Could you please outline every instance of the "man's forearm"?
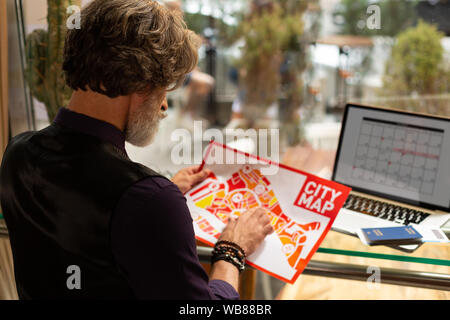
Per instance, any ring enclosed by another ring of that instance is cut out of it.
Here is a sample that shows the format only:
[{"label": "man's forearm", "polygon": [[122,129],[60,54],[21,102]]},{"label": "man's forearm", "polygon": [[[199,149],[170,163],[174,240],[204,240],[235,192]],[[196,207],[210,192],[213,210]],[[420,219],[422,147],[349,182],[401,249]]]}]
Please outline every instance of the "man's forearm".
[{"label": "man's forearm", "polygon": [[221,280],[226,282],[233,286],[233,287],[237,292],[238,290],[239,276],[239,272],[237,268],[232,264],[223,260],[219,260],[212,265],[210,276],[210,280]]}]

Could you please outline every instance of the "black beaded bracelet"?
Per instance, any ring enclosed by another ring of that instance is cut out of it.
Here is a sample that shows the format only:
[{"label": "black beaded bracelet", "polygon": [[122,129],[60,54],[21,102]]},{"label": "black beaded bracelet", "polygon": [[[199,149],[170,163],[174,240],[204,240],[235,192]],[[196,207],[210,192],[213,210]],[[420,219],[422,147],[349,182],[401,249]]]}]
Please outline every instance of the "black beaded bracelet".
[{"label": "black beaded bracelet", "polygon": [[236,267],[237,267],[240,273],[245,270],[245,264],[241,260],[236,257],[226,253],[219,253],[221,254],[216,254],[212,256],[211,261],[212,266],[214,263],[218,261],[223,260],[232,264]]},{"label": "black beaded bracelet", "polygon": [[245,261],[245,257],[243,253],[241,251],[234,247],[227,245],[222,245],[218,246],[215,246],[214,251],[213,249],[213,254],[220,254],[227,253],[238,258],[239,259],[243,261]]},{"label": "black beaded bracelet", "polygon": [[231,246],[239,250],[243,255],[246,259],[247,256],[244,250],[237,244],[231,241],[223,240],[219,240],[215,245],[215,247],[223,245],[223,244]]}]

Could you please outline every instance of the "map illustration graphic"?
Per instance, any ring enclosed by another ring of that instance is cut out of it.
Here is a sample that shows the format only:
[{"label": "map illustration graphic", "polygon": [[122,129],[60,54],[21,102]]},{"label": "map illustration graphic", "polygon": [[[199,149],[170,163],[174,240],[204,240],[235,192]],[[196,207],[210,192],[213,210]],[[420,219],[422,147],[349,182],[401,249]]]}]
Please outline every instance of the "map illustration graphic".
[{"label": "map illustration graphic", "polygon": [[201,168],[210,170],[210,175],[202,182],[186,193],[185,197],[191,214],[196,239],[212,246],[216,243],[230,218],[239,217],[249,210],[260,207],[265,209],[275,232],[266,236],[259,248],[250,254],[246,262],[250,266],[288,283],[294,283],[304,270],[330,229],[336,217],[346,200],[351,189],[342,185],[282,164],[276,163],[258,156],[245,153],[222,144],[212,141],[206,150]]},{"label": "map illustration graphic", "polygon": [[[271,223],[282,245],[282,250],[290,266],[295,269],[300,268],[299,263],[302,250],[309,234],[320,229],[320,222],[313,222],[306,224],[299,224],[294,221],[284,213],[272,188],[268,179],[258,170],[249,165],[245,165],[232,175],[227,181],[220,181],[213,173],[197,188],[190,192],[188,195],[196,206],[209,212],[225,225],[230,217],[234,216],[238,217],[247,210],[258,207],[262,207],[266,209],[271,219]],[[194,221],[201,230],[217,239],[219,238],[220,233],[202,214],[198,214],[194,217]]]}]

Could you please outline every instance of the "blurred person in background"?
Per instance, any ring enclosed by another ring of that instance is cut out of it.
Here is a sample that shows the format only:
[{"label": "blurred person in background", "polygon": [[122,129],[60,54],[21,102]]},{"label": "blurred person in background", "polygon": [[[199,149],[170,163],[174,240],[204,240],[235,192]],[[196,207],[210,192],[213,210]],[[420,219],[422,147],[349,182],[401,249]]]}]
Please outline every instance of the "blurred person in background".
[{"label": "blurred person in background", "polygon": [[[207,98],[212,91],[215,85],[215,79],[209,74],[202,72],[197,66],[187,75],[183,86],[186,93],[186,102],[180,110],[184,125],[188,127],[192,127],[192,121],[200,119],[200,114],[199,109],[202,103],[204,103]],[[177,0],[170,0],[163,3],[172,11],[182,15],[184,14],[181,2]]]}]

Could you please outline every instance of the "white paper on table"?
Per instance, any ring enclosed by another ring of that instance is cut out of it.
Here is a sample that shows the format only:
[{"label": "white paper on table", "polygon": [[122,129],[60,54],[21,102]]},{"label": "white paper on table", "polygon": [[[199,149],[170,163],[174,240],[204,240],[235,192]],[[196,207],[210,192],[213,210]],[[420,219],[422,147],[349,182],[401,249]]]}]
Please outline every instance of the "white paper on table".
[{"label": "white paper on table", "polygon": [[443,231],[439,229],[435,228],[431,228],[426,226],[414,225],[414,228],[419,232],[422,237],[422,242],[434,242],[445,243],[449,243],[450,241]]}]

